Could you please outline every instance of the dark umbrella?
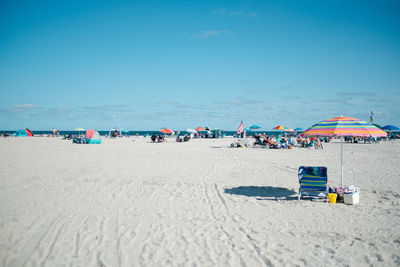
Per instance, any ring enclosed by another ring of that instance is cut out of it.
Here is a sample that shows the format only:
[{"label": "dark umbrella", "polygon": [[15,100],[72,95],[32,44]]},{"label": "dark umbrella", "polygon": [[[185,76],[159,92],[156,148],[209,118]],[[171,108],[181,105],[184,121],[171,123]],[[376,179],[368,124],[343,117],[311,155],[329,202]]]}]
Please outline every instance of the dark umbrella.
[{"label": "dark umbrella", "polygon": [[393,125],[387,125],[385,126],[381,129],[386,130],[392,130],[396,131],[400,130],[399,128]]}]

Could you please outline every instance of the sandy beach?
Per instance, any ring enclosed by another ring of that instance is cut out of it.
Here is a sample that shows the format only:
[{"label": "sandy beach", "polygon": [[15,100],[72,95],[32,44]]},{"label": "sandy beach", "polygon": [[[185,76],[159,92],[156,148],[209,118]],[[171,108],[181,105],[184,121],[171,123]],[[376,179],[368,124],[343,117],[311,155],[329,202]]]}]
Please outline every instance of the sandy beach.
[{"label": "sandy beach", "polygon": [[354,184],[361,188],[360,204],[356,205],[332,204],[297,199],[298,184],[297,171],[301,165],[328,167],[328,177],[332,185],[340,186],[340,143],[334,142],[325,145],[323,150],[308,149],[272,150],[257,148],[229,148],[232,138],[195,140],[177,144],[173,138],[166,143],[150,143],[150,139],[136,138],[103,139],[102,145],[81,145],[59,138],[0,138],[0,265],[5,266],[315,266],[400,266],[400,141],[375,144],[344,144],[344,180],[346,185]]}]

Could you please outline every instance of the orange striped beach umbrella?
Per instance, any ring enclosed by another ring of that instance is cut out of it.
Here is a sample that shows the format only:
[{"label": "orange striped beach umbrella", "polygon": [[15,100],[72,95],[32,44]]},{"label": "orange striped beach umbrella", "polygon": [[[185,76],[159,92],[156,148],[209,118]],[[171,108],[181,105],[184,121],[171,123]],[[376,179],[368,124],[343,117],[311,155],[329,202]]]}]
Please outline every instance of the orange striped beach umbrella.
[{"label": "orange striped beach umbrella", "polygon": [[167,128],[162,128],[164,129],[160,129],[160,133],[161,132],[165,134],[174,134],[174,130],[173,132],[172,130]]}]

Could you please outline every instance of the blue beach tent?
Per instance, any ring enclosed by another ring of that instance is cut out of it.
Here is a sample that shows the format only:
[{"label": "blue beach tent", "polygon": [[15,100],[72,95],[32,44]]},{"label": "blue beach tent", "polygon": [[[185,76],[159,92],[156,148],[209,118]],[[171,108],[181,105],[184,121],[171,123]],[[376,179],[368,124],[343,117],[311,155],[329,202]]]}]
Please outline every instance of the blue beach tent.
[{"label": "blue beach tent", "polygon": [[33,135],[33,134],[29,129],[21,130],[23,129],[19,130],[15,133],[16,138],[17,137],[28,137],[28,136],[32,137]]},{"label": "blue beach tent", "polygon": [[17,137],[27,137],[28,135],[28,133],[24,130],[18,130],[15,135]]}]

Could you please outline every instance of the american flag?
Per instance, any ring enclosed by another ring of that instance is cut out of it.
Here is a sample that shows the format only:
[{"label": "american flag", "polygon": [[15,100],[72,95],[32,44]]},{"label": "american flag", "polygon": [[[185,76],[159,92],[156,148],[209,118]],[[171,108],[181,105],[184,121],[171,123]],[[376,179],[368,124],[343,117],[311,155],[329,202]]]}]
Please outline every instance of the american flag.
[{"label": "american flag", "polygon": [[237,131],[237,134],[239,134],[243,133],[244,129],[243,124],[242,120]]}]

